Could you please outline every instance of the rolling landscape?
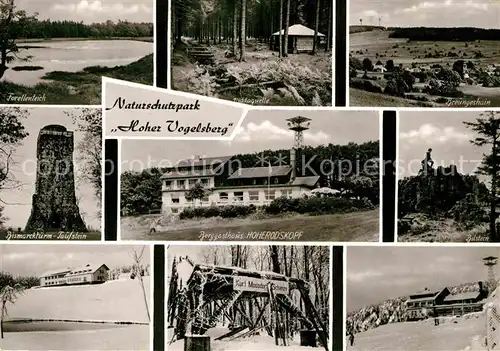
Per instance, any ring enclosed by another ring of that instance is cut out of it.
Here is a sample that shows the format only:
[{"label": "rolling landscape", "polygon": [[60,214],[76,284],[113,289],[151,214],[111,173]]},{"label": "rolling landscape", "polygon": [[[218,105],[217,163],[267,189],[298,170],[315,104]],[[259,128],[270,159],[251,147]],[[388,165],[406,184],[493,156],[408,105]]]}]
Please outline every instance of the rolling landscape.
[{"label": "rolling landscape", "polygon": [[350,31],[349,67],[350,71],[350,105],[355,106],[445,107],[479,107],[483,106],[496,107],[500,106],[500,50],[499,45],[500,31],[475,28],[394,28],[359,26],[351,26]]}]

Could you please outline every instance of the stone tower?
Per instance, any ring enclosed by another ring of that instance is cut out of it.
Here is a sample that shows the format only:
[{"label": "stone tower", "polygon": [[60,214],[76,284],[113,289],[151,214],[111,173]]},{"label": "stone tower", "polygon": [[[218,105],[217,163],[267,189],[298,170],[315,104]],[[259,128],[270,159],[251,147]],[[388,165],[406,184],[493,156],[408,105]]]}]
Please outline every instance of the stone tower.
[{"label": "stone tower", "polygon": [[73,157],[73,132],[67,130],[63,125],[48,125],[40,130],[37,142],[37,166],[36,189],[32,199],[32,210],[25,229],[27,232],[52,231],[77,232],[85,232],[86,228],[81,216],[76,202]]}]

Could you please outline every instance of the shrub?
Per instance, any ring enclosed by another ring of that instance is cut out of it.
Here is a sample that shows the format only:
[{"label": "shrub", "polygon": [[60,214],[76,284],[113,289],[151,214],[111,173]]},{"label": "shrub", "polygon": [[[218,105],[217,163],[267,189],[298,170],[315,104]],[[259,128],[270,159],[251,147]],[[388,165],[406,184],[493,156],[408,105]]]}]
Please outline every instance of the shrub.
[{"label": "shrub", "polygon": [[350,212],[365,209],[372,209],[375,207],[368,199],[351,199],[343,197],[314,197],[296,199],[280,198],[276,199],[265,208],[266,213],[271,214],[276,214],[288,212],[296,212],[302,214],[318,215],[323,214],[330,214]]}]

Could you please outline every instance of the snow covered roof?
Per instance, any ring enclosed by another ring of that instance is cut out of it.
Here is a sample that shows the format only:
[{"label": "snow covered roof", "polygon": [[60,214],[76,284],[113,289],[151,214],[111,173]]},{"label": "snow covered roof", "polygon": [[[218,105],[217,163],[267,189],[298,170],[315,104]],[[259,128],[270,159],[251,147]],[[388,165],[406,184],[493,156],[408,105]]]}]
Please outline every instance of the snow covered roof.
[{"label": "snow covered roof", "polygon": [[[288,31],[288,35],[291,36],[314,36],[314,30],[304,26],[300,24],[296,24],[289,27]],[[272,36],[277,36],[281,33],[283,36],[284,32],[284,28],[280,31],[278,31],[272,34]],[[316,34],[320,37],[324,37],[325,35],[319,32]]]},{"label": "snow covered roof", "polygon": [[104,264],[96,264],[98,265],[86,264],[88,265],[72,268],[70,268],[54,270],[46,272],[39,277],[44,277],[48,276],[61,274],[68,275],[77,275],[82,274],[93,273],[103,266],[108,270],[110,269]]},{"label": "snow covered roof", "polygon": [[479,291],[476,291],[472,292],[468,292],[451,295],[447,296],[444,300],[445,301],[459,301],[463,300],[474,299],[479,297],[481,293]]},{"label": "snow covered roof", "polygon": [[71,271],[71,268],[67,268],[63,269],[62,268],[60,269],[47,271],[40,275],[40,277],[44,277],[48,276],[61,274],[65,274]]}]

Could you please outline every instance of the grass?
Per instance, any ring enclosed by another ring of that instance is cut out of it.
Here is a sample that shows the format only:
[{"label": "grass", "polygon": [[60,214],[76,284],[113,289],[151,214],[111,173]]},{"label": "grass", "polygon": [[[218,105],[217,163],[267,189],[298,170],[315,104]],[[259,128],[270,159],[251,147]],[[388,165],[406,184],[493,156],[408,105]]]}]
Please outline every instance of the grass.
[{"label": "grass", "polygon": [[153,81],[153,54],[150,54],[135,62],[122,66],[109,67],[95,66],[88,67],[78,72],[71,72],[55,71],[47,73],[43,78],[46,82],[39,83],[34,86],[26,86],[4,81],[0,83],[0,101],[7,101],[9,95],[20,96],[24,95],[29,96],[45,96],[44,103],[48,104],[99,105],[101,102],[101,92],[102,76],[134,82],[148,85],[152,85]]},{"label": "grass", "polygon": [[[207,234],[217,235],[230,233],[234,240],[259,241],[251,236],[241,239],[241,235],[251,232],[257,233],[276,232],[302,232],[302,235],[295,241],[367,241],[371,242],[379,240],[379,209],[345,214],[323,215],[316,216],[298,215],[280,218],[270,218],[258,220],[251,218],[240,218],[228,220],[210,219],[183,221],[181,226],[149,235],[149,227],[144,223],[140,223],[140,219],[128,217],[122,219],[121,228],[121,236],[123,240],[170,240],[195,241],[200,240],[200,232],[203,231]],[[228,238],[222,240],[232,240]]]},{"label": "grass", "polygon": [[349,104],[352,106],[367,106],[390,107],[396,106],[401,107],[431,107],[435,105],[427,102],[414,101],[398,97],[394,97],[389,95],[375,93],[353,88],[349,88]]}]

